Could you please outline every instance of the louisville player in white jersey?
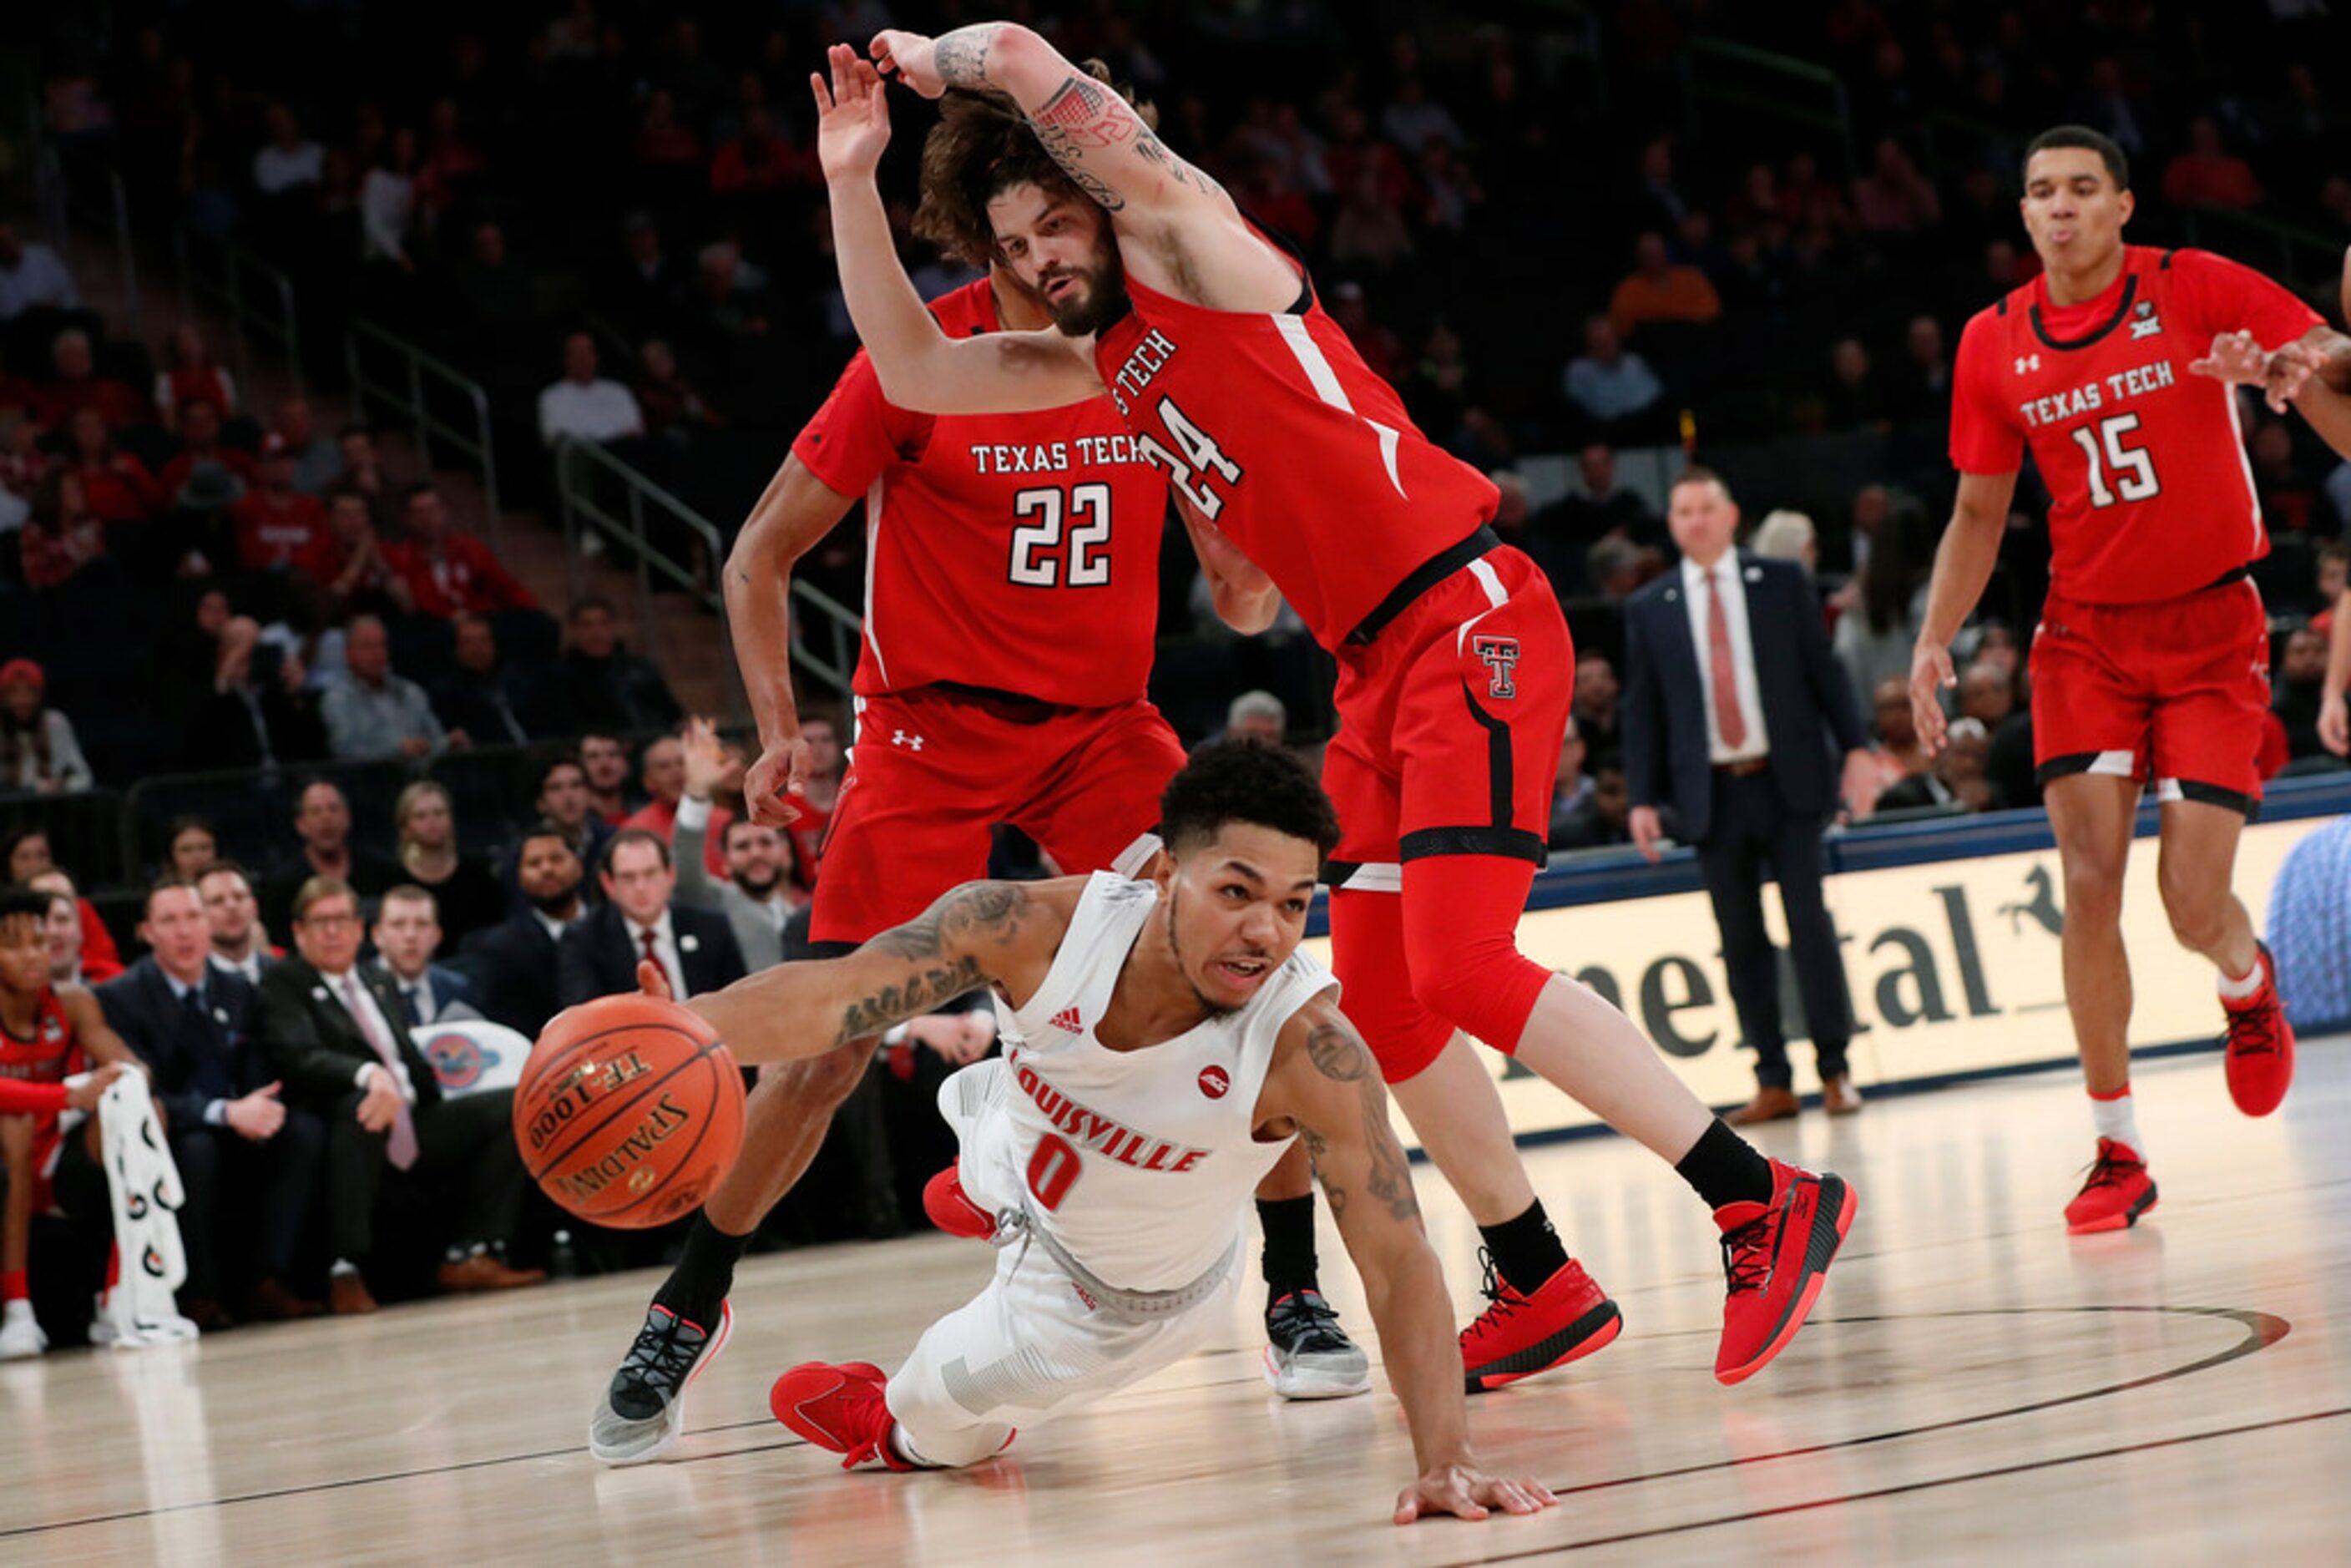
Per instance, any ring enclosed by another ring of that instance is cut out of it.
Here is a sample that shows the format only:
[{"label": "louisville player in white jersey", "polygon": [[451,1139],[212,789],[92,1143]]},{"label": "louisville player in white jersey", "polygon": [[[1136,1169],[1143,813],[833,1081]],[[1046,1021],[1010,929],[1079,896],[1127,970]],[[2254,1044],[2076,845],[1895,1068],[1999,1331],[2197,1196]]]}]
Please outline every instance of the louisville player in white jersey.
[{"label": "louisville player in white jersey", "polygon": [[1248,222],[1228,192],[1155,137],[1127,101],[1019,24],[983,22],[936,39],[884,31],[870,46],[876,63],[927,98],[967,92],[995,107],[1050,155],[1062,178],[998,189],[984,162],[964,168],[977,242],[1042,267],[1054,330],[951,340],[925,315],[897,259],[875,176],[891,115],[878,69],[839,45],[812,87],[843,295],[878,374],[895,395],[940,412],[1019,411],[1107,390],[1141,449],[1276,588],[1336,663],[1339,725],[1323,771],[1344,831],[1328,873],[1334,969],[1386,1078],[1425,1145],[1477,1219],[1494,1269],[1489,1308],[1461,1336],[1468,1385],[1487,1389],[1590,1354],[1616,1337],[1620,1311],[1562,1245],[1532,1188],[1473,1038],[1515,1060],[1669,1163],[1712,1212],[1723,1248],[1726,1295],[1714,1374],[1728,1385],[1753,1376],[1790,1343],[1815,1302],[1858,1204],[1843,1179],[1771,1159],[1708,1111],[1628,1018],[1591,989],[1520,951],[1516,930],[1537,868],[1573,685],[1573,648],[1553,589],[1532,561],[1494,533],[1495,486],[1427,438],[1332,319],[1297,260]]},{"label": "louisville player in white jersey", "polygon": [[[789,575],[798,559],[865,497],[868,567],[855,687],[860,735],[826,831],[809,934],[814,956],[836,956],[915,915],[946,890],[985,873],[993,824],[1019,826],[1068,872],[1127,864],[1149,852],[1158,794],[1185,756],[1174,731],[1144,695],[1155,643],[1159,542],[1169,497],[1166,477],[1142,457],[1106,398],[1011,416],[932,417],[892,404],[862,353],[847,368],[748,520],[725,573],[736,650],[765,748],[745,780],[750,820],[781,827],[795,819],[807,763],[790,674]],[[876,1043],[869,1039],[765,1078],[750,1098],[743,1152],[699,1216],[590,1421],[590,1451],[609,1464],[642,1463],[662,1457],[683,1432],[683,1394],[726,1343],[732,1270],[760,1221],[813,1160],[838,1107],[863,1076]],[[1301,1152],[1271,1171],[1259,1196],[1267,1293],[1266,1379],[1287,1398],[1343,1396],[1369,1389],[1369,1364],[1318,1291],[1310,1176]],[[989,276],[931,302],[935,319],[959,337],[1038,327],[1049,321],[1033,270],[979,255]],[[1212,529],[1185,517],[1221,616],[1242,632],[1262,630],[1279,608],[1270,585]],[[970,128],[949,115],[932,131],[933,143],[956,143]],[[928,178],[917,225],[941,203]]]},{"label": "louisville player in white jersey", "polygon": [[[1102,1398],[1180,1358],[1230,1319],[1252,1188],[1294,1139],[1309,1150],[1343,1239],[1362,1275],[1420,1473],[1397,1499],[1394,1519],[1536,1512],[1554,1500],[1536,1481],[1484,1476],[1470,1450],[1448,1301],[1374,1060],[1337,1005],[1337,981],[1299,948],[1322,859],[1339,838],[1332,801],[1289,754],[1246,740],[1204,747],[1168,784],[1159,815],[1168,851],[1147,883],[1106,873],[1032,883],[974,882],[843,958],[780,966],[688,1002],[745,1062],[807,1059],[915,1015],[939,999],[990,987],[1009,1048],[1006,1058],[965,1069],[942,1086],[940,1103],[959,1134],[962,1158],[933,1183],[929,1207],[999,1247],[991,1280],[976,1298],[933,1325],[893,1376],[867,1363],[799,1364],[778,1378],[770,1400],[778,1419],[820,1448],[896,1470],[970,1466],[1000,1452],[1020,1429]],[[657,996],[664,983],[650,965],[640,978]]]}]

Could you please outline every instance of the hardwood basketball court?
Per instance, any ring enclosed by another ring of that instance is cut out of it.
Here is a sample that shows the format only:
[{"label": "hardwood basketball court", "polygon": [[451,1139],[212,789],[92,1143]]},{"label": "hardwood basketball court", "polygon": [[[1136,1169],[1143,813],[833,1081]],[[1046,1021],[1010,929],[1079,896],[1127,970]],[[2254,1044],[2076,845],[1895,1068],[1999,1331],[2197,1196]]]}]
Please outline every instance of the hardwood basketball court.
[{"label": "hardwood basketball court", "polygon": [[[1624,1306],[1627,1332],[1589,1363],[1471,1402],[1472,1436],[1490,1467],[1533,1474],[1562,1496],[1541,1519],[1387,1525],[1411,1453],[1391,1396],[1285,1406],[1259,1381],[1256,1325],[1239,1312],[1218,1345],[1085,1416],[1022,1435],[1003,1459],[955,1474],[843,1473],[768,1418],[768,1380],[799,1359],[899,1361],[926,1322],[977,1288],[990,1266],[984,1248],[935,1236],[753,1260],[737,1279],[736,1338],[690,1398],[691,1432],[670,1464],[607,1471],[585,1453],[587,1416],[656,1279],[641,1274],[268,1329],[141,1353],[74,1352],[0,1367],[0,1561],[566,1563],[1233,1562],[1754,1561],[2342,1561],[2351,1450],[2351,1346],[2331,1322],[2351,1301],[2351,1051],[2343,1039],[2304,1041],[2300,1082],[2277,1117],[2251,1123],[2230,1108],[2214,1055],[2146,1064],[2136,1082],[2162,1204],[2135,1231],[2069,1240],[2058,1218],[2092,1144],[2077,1079],[2069,1070],[1878,1102],[1855,1121],[1766,1128],[1769,1150],[1846,1174],[1861,1193],[1859,1218],[1810,1327],[1769,1370],[1734,1390],[1710,1378],[1722,1281],[1707,1215],[1666,1169],[1623,1139],[1581,1140],[1531,1151],[1534,1177],[1573,1250]],[[1475,1302],[1475,1231],[1432,1169],[1415,1172],[1457,1302]],[[1363,1338],[1370,1325],[1327,1217],[1322,1244],[1328,1291]]]}]

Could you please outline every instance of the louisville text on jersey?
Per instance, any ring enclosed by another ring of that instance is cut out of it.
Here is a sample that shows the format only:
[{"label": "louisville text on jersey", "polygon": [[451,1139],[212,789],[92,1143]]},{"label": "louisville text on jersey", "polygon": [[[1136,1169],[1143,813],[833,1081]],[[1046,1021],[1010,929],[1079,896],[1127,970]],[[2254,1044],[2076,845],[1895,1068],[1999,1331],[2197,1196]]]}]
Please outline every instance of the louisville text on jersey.
[{"label": "louisville text on jersey", "polygon": [[1210,1152],[1150,1137],[1078,1103],[1041,1079],[1032,1067],[1022,1063],[1016,1068],[1015,1080],[1059,1133],[1077,1145],[1134,1168],[1182,1174],[1189,1171]]}]

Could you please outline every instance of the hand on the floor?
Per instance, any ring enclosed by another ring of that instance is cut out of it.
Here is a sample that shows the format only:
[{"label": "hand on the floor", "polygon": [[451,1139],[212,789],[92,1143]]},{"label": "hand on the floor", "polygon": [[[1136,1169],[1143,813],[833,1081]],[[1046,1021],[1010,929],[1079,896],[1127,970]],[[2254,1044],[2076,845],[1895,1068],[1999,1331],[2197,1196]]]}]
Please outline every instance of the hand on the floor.
[{"label": "hand on the floor", "polygon": [[1432,1515],[1446,1514],[1468,1520],[1484,1519],[1496,1508],[1510,1514],[1531,1515],[1557,1503],[1554,1495],[1530,1477],[1514,1479],[1489,1477],[1472,1467],[1458,1464],[1439,1467],[1426,1473],[1399,1496],[1393,1521],[1401,1526]]}]

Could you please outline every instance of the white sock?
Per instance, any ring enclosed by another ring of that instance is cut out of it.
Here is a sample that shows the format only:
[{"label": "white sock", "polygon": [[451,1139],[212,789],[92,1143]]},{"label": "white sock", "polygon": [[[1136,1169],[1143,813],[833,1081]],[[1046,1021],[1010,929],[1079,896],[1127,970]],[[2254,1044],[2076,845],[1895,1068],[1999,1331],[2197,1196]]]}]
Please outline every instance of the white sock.
[{"label": "white sock", "polygon": [[34,1312],[28,1299],[15,1299],[5,1302],[4,1313],[0,1313],[0,1323],[12,1325],[18,1322],[34,1321]]},{"label": "white sock", "polygon": [[2126,1091],[2112,1098],[2091,1097],[2094,1125],[2098,1135],[2124,1145],[2144,1162],[2147,1152],[2137,1127],[2133,1096]]},{"label": "white sock", "polygon": [[2260,989],[2266,977],[2264,965],[2257,952],[2255,963],[2246,976],[2232,979],[2223,972],[2217,974],[2217,983],[2220,995],[2226,999],[2241,1000],[2252,996]]}]

